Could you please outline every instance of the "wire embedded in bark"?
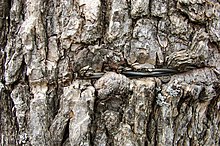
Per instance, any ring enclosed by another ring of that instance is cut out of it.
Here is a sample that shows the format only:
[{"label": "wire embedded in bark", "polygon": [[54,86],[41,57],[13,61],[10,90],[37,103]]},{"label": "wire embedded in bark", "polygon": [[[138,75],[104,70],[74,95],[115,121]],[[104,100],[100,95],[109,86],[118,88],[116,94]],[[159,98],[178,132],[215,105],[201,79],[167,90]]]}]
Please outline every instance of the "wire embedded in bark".
[{"label": "wire embedded in bark", "polygon": [[[126,76],[126,77],[133,78],[150,77],[158,77],[174,75],[174,74],[178,73],[178,71],[174,69],[162,68],[160,69],[148,69],[144,71],[121,71],[120,74],[122,74]],[[92,72],[94,73],[90,73],[85,76],[78,76],[77,79],[98,79],[104,75],[106,73],[104,72]]]}]

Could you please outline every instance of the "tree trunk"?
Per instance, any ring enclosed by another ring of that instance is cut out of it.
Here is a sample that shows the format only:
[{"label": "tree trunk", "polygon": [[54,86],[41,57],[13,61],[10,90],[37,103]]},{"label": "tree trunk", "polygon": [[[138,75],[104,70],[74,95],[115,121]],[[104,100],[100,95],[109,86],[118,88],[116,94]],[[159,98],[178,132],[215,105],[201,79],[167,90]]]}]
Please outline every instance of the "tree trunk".
[{"label": "tree trunk", "polygon": [[180,146],[185,145],[200,146],[215,146],[220,145],[220,10],[219,0],[132,0],[0,0],[0,78],[0,141],[2,146],[20,145],[25,146],[145,146]]}]

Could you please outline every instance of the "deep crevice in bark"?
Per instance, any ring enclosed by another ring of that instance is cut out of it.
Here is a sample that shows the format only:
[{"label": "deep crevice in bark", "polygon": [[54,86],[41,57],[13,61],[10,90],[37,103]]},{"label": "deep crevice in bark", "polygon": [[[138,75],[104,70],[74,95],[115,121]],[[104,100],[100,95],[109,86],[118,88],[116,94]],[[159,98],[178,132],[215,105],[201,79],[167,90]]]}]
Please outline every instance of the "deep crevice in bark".
[{"label": "deep crevice in bark", "polygon": [[[1,53],[0,59],[1,79],[0,87],[1,91],[0,124],[0,140],[2,145],[11,145],[6,142],[21,142],[27,145],[50,145],[50,139],[54,136],[47,135],[49,124],[54,132],[64,130],[64,136],[60,137],[62,145],[66,145],[66,141],[73,146],[83,142],[92,145],[96,145],[96,140],[102,137],[99,144],[114,145],[122,145],[130,140],[133,144],[154,145],[182,145],[186,143],[193,145],[218,145],[219,122],[218,117],[219,103],[219,38],[218,33],[219,13],[212,4],[220,5],[214,1],[206,8],[208,1],[204,3],[188,1],[157,0],[159,1],[145,0],[141,1],[121,0],[88,1],[80,0],[71,2],[57,1],[11,1],[2,0],[7,6],[2,10],[7,11],[4,16],[0,41]],[[114,71],[120,74],[120,67],[127,68],[137,71],[146,68],[176,68],[179,72],[168,79],[157,78],[161,85],[161,91],[156,91],[157,85],[153,88],[155,97],[150,97],[151,93],[140,92],[147,86],[156,83],[148,78],[130,78],[128,82],[136,82],[135,87],[141,94],[136,93],[136,89],[126,92],[127,96],[116,97],[121,88],[113,89],[120,81],[110,80],[100,89],[115,90],[108,98],[100,99],[97,86],[98,80],[84,81],[79,78],[74,78],[74,74],[78,72],[83,67],[92,65],[103,61],[102,72]],[[64,113],[69,113],[69,109],[76,117],[76,123],[71,123],[69,118],[65,130],[61,126],[66,117],[62,117]],[[83,126],[78,137],[80,142],[75,144],[70,131],[78,126]],[[138,133],[143,130],[140,124],[142,119],[137,118],[144,113],[146,114],[144,135]],[[168,45],[164,48],[160,48],[155,36],[163,32],[161,42]],[[32,122],[33,127],[40,131],[37,135],[28,124]],[[143,102],[144,98],[140,101],[142,96],[150,99],[151,104]],[[93,35],[82,39],[82,34],[77,34],[81,32],[87,34]],[[111,129],[111,125],[117,117],[115,127],[117,131]],[[21,62],[20,57],[16,58],[21,52],[24,56]],[[18,128],[18,124],[25,125],[26,129]],[[92,63],[93,56],[101,58]],[[124,110],[128,107],[132,109],[129,114]],[[146,58],[143,62],[138,62],[138,58]],[[89,107],[94,102],[93,112]],[[45,120],[44,115],[53,115]],[[96,25],[89,22],[101,21]],[[148,7],[148,13],[141,8]],[[18,119],[23,117],[23,111],[25,117],[24,121]],[[110,15],[118,15],[113,20]],[[141,141],[140,136],[147,137]],[[81,89],[78,96],[78,85]],[[22,63],[19,68],[16,63]],[[85,10],[82,15],[81,8]],[[33,78],[37,80],[39,75],[39,80],[35,82]],[[21,99],[17,98],[17,92],[19,95]],[[12,97],[11,92],[16,92]],[[128,101],[133,96],[132,102]],[[182,132],[187,128],[187,133]],[[154,4],[155,10],[151,10]],[[202,35],[196,35],[199,31]],[[161,63],[161,55],[164,59]],[[133,118],[130,114],[136,114]],[[20,51],[18,45],[22,46]],[[83,105],[77,108],[78,104]],[[84,50],[88,52],[83,54]],[[49,57],[51,62],[47,61]]]},{"label": "deep crevice in bark", "polygon": [[63,137],[61,142],[61,146],[64,146],[64,144],[69,137],[69,127],[70,119],[69,119],[65,127],[64,134],[63,132]]}]

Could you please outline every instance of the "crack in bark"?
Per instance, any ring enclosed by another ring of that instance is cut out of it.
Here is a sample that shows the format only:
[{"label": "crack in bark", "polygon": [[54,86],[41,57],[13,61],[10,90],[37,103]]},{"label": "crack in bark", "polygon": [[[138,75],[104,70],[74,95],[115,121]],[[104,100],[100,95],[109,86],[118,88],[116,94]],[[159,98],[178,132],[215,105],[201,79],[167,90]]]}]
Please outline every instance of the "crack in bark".
[{"label": "crack in bark", "polygon": [[[90,0],[79,0],[70,2],[66,1],[23,1],[10,1],[2,0],[1,2],[8,7],[0,6],[1,18],[0,23],[5,23],[0,27],[3,30],[0,35],[0,47],[2,53],[0,57],[1,72],[0,95],[0,140],[2,145],[9,145],[10,140],[14,145],[22,143],[28,145],[53,145],[56,139],[60,139],[59,145],[116,145],[182,145],[187,143],[193,145],[218,145],[219,130],[218,128],[219,122],[218,116],[220,92],[219,79],[219,25],[219,13],[218,9],[219,3],[215,2],[215,7],[211,7],[206,3],[192,2],[192,0],[182,1],[159,0],[155,1],[139,0],[135,1],[127,0],[101,0],[94,3]],[[86,65],[93,69],[84,71],[83,75],[93,75],[99,80],[91,79],[87,80],[81,76],[75,79],[74,75],[80,72]],[[159,67],[164,69],[164,67],[179,70],[171,75],[166,71],[158,72]],[[109,71],[115,71],[113,77],[106,77]],[[160,75],[170,75],[168,79],[159,78]],[[154,68],[157,72],[146,72],[150,68]],[[36,71],[27,74],[30,68]],[[81,11],[81,8],[93,8]],[[127,77],[122,77],[123,73],[127,73]],[[120,67],[129,69],[124,71]],[[143,7],[150,10],[145,11]]]}]

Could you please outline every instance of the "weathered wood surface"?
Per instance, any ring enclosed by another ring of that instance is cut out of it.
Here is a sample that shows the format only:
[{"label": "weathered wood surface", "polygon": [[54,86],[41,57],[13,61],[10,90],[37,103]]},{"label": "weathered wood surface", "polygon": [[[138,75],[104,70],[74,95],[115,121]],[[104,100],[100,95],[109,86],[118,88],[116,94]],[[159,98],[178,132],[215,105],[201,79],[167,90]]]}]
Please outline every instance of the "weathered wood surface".
[{"label": "weathered wood surface", "polygon": [[[183,146],[215,146],[220,145],[220,11],[220,0],[81,0],[0,0],[0,7],[0,112],[0,142],[2,146],[24,145],[41,146],[121,146]],[[128,78],[118,72],[121,67],[129,67],[133,70],[152,68],[170,68],[178,70],[177,74],[167,77]],[[84,75],[88,72],[107,72],[104,76],[97,80],[85,80],[76,78],[76,74]]]}]

